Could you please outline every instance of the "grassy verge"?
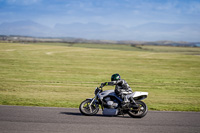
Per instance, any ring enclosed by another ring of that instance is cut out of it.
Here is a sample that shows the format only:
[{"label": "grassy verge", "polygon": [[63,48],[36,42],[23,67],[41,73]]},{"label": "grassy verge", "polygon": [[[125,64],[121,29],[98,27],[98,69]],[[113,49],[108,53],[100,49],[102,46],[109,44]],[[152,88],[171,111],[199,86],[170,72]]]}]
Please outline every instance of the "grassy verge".
[{"label": "grassy verge", "polygon": [[[94,96],[93,92],[95,87],[100,85],[101,82],[110,81],[110,76],[114,73],[120,73],[122,78],[126,80],[134,91],[145,91],[149,92],[149,97],[145,100],[150,110],[162,110],[185,111],[200,111],[200,48],[193,48],[159,47],[153,46],[140,49],[126,45],[104,45],[98,44],[96,45],[88,44],[24,44],[0,43],[0,105],[15,105],[38,106],[74,107],[78,107],[81,101]],[[114,89],[114,87],[107,87],[104,89]]]}]

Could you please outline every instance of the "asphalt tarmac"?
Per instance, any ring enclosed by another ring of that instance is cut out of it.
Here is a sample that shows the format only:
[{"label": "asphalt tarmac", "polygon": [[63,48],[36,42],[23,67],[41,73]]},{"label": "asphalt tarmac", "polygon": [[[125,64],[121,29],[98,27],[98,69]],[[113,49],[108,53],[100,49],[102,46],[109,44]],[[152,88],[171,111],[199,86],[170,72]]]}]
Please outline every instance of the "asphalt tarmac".
[{"label": "asphalt tarmac", "polygon": [[85,116],[81,115],[78,109],[64,108],[39,107],[34,107],[12,106],[0,106],[0,133],[200,133],[200,113],[192,112],[167,112],[153,111],[149,111],[145,117],[140,119],[132,118],[127,115],[126,116],[108,117],[102,115],[101,111],[95,116]]}]

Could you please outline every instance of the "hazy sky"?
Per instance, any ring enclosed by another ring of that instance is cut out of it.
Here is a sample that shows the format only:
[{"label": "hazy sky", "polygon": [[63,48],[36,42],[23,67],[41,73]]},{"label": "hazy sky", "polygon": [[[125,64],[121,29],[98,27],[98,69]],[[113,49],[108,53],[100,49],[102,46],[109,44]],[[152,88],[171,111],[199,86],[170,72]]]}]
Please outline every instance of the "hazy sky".
[{"label": "hazy sky", "polygon": [[128,27],[131,26],[136,26],[142,24],[151,22],[174,23],[195,23],[200,24],[200,0],[0,0],[0,23],[5,22],[11,22],[21,20],[32,20],[39,23],[53,27],[57,23],[63,23],[67,24],[75,22],[85,23],[92,22],[97,22],[101,24],[110,24],[123,25]]}]

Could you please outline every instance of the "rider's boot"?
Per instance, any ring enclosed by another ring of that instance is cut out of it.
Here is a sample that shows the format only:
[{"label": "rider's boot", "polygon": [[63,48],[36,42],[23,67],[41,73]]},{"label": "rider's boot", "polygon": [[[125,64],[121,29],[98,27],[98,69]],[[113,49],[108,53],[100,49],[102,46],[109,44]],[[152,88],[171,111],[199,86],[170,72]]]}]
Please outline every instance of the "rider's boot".
[{"label": "rider's boot", "polygon": [[129,102],[126,95],[125,97],[124,95],[123,100],[121,103],[122,107],[126,107],[128,102]]}]

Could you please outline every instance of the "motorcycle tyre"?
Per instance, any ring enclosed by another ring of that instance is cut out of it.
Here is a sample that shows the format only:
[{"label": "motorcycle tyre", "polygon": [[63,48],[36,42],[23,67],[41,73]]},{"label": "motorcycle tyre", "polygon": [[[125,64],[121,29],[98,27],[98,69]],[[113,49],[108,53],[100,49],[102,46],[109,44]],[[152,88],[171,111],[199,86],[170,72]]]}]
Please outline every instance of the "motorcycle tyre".
[{"label": "motorcycle tyre", "polygon": [[148,112],[148,108],[144,102],[142,101],[136,101],[136,104],[142,105],[144,107],[145,111],[140,115],[135,114],[131,111],[132,110],[128,111],[128,115],[132,117],[133,118],[140,118],[144,117],[147,113]]},{"label": "motorcycle tyre", "polygon": [[90,113],[85,112],[83,106],[87,103],[91,103],[92,100],[88,99],[86,100],[85,100],[80,104],[79,109],[81,113],[82,114],[87,116],[91,116],[97,114],[99,110],[99,106],[95,103],[94,103],[96,108],[94,112]]}]

